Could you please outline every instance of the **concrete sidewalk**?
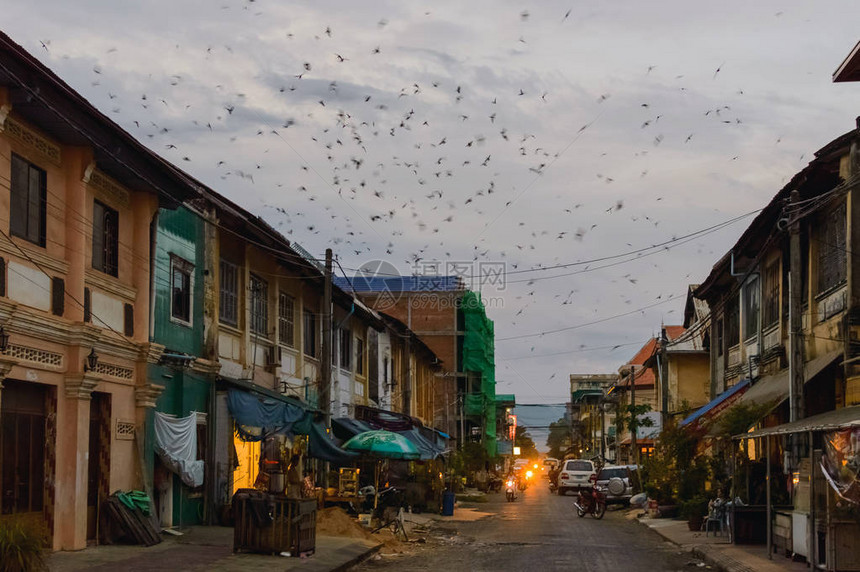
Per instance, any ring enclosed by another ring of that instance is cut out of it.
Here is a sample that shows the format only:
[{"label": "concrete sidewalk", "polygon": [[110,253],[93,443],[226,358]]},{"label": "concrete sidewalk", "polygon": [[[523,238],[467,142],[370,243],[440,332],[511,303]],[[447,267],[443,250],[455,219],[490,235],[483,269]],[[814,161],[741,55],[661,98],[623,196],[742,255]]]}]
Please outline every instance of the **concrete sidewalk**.
[{"label": "concrete sidewalk", "polygon": [[326,572],[344,570],[371,556],[381,548],[382,544],[374,541],[345,537],[317,536],[315,553],[305,558],[276,556],[248,553],[232,554],[233,529],[229,527],[210,527],[198,526],[185,529],[182,537],[164,536],[164,542],[151,547],[120,545],[111,545],[92,547],[76,552],[57,552],[50,555],[47,560],[50,571],[69,572],[81,570],[106,572],[119,570],[123,572],[152,571],[190,571],[201,570],[225,572],[238,570],[249,571],[285,571],[298,570],[316,572]]},{"label": "concrete sidewalk", "polygon": [[686,521],[667,519],[653,519],[644,517],[637,520],[642,524],[650,528],[667,540],[692,553],[717,569],[726,572],[794,572],[809,571],[805,563],[796,562],[775,553],[772,560],[768,558],[767,549],[762,545],[734,545],[729,543],[726,536],[717,536],[712,533],[706,536],[705,532],[690,531]]}]

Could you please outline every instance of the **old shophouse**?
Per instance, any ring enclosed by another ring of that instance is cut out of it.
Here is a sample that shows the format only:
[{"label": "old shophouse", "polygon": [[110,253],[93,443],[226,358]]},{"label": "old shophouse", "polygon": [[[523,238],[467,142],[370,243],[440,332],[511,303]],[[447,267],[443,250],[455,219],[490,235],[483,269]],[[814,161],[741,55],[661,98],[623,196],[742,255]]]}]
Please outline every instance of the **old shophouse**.
[{"label": "old shophouse", "polygon": [[70,87],[4,35],[0,34],[0,227],[0,375],[2,386],[0,413],[0,477],[2,481],[2,516],[25,515],[45,522],[54,549],[82,549],[95,536],[98,498],[111,491],[139,486],[142,463],[134,438],[159,392],[147,377],[147,364],[159,360],[162,348],[150,342],[150,319],[152,224],[159,208],[171,209],[196,193],[185,176],[159,159],[80,97]]}]

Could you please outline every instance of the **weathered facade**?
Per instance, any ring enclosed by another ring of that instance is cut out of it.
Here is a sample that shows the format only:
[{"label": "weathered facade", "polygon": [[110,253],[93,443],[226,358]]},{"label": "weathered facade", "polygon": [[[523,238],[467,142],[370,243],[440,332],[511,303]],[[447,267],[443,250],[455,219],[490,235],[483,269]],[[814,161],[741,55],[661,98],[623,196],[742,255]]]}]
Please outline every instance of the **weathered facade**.
[{"label": "weathered facade", "polygon": [[195,193],[189,181],[120,129],[9,38],[0,33],[0,169],[3,192],[0,201],[0,325],[9,338],[0,359],[2,389],[0,411],[0,454],[3,517],[22,514],[45,522],[54,549],[81,549],[95,536],[100,498],[117,489],[141,488],[142,461],[135,440],[162,388],[150,382],[147,365],[157,361],[163,348],[150,342],[151,225],[159,206],[171,208]]},{"label": "weathered facade", "polygon": [[[475,293],[465,290],[456,276],[414,276],[399,278],[356,278],[352,282],[358,294],[369,306],[401,321],[424,342],[442,363],[442,370],[434,373],[433,394],[433,425],[458,438],[458,442],[471,439],[484,442],[489,453],[495,454],[496,419],[495,400],[495,373],[492,322],[488,319],[483,305]],[[410,384],[404,391],[414,391]]]}]

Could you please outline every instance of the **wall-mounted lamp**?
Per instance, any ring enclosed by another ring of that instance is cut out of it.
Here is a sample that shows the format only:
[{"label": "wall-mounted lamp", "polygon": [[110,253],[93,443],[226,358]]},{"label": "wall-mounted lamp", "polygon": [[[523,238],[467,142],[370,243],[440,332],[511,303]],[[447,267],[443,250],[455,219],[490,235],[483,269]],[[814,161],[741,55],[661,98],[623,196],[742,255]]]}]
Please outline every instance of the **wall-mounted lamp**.
[{"label": "wall-mounted lamp", "polygon": [[4,328],[0,325],[0,353],[4,353],[7,351],[9,343],[9,334],[6,333]]},{"label": "wall-mounted lamp", "polygon": [[94,371],[97,366],[99,357],[96,353],[94,348],[92,348],[90,353],[86,356],[85,361],[84,368],[84,372]]}]

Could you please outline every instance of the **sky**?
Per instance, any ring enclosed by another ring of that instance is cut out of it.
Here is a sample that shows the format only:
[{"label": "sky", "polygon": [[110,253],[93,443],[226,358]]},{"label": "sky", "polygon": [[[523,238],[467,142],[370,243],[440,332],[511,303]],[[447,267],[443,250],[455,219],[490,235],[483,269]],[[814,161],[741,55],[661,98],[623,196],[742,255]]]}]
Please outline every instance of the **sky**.
[{"label": "sky", "polygon": [[497,393],[515,393],[520,403],[562,403],[569,398],[568,374],[616,372],[662,325],[681,323],[687,284],[702,282],[715,262],[729,250],[754,215],[826,143],[853,128],[860,109],[860,84],[832,84],[831,75],[856,43],[860,6],[855,0],[694,2],[677,0],[428,2],[224,0],[218,1],[6,0],[0,20],[4,31],[141,142],[225,196],[261,217],[316,256],[333,247],[343,275],[385,261],[402,274],[461,272],[470,288],[480,291],[495,326]]}]

